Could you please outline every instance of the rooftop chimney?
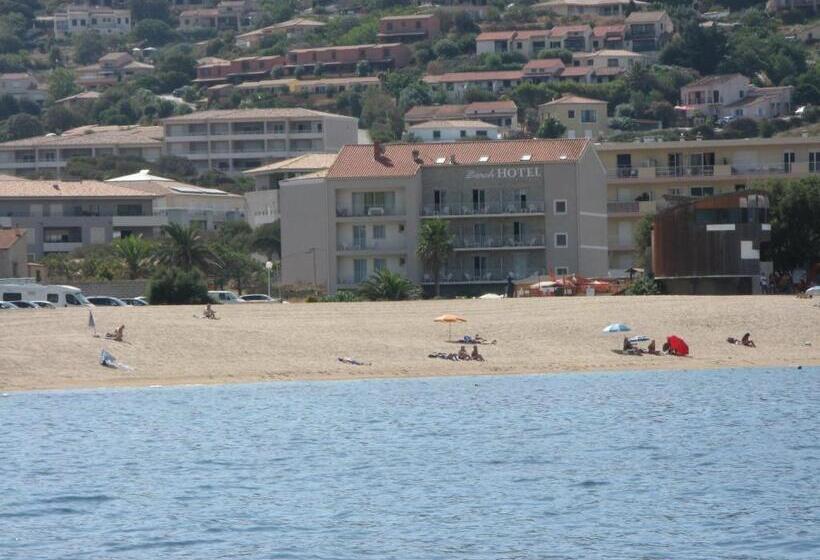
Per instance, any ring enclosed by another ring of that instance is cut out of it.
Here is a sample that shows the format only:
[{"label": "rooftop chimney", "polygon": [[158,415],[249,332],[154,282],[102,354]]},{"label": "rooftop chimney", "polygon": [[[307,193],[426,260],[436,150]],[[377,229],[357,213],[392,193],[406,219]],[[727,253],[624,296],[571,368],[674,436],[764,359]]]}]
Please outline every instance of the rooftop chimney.
[{"label": "rooftop chimney", "polygon": [[423,161],[420,157],[420,151],[417,149],[413,149],[412,152],[412,158],[414,162],[419,164],[423,163]]},{"label": "rooftop chimney", "polygon": [[373,142],[374,159],[379,160],[383,158],[385,153],[384,150],[383,146],[378,142]]},{"label": "rooftop chimney", "polygon": [[59,191],[60,189],[60,185],[55,183],[55,184],[52,185],[52,188]]},{"label": "rooftop chimney", "polygon": [[450,163],[450,164],[454,165],[457,163],[456,160],[456,156],[453,154],[451,154],[449,159]]}]

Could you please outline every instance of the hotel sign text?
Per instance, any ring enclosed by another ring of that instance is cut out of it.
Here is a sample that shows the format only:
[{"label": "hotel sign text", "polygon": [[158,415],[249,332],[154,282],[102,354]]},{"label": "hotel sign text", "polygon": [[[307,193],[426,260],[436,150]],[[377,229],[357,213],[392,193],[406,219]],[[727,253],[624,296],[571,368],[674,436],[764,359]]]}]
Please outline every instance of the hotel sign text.
[{"label": "hotel sign text", "polygon": [[468,170],[465,175],[465,180],[496,180],[500,179],[509,180],[524,179],[541,177],[541,168],[532,166],[530,167],[501,167],[489,169],[484,169]]}]

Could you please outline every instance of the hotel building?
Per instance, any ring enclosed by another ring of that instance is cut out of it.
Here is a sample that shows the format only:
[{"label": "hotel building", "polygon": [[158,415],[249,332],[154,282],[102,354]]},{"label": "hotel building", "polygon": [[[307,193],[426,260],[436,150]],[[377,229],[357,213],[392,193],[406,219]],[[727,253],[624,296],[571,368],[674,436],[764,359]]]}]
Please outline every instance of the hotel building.
[{"label": "hotel building", "polygon": [[418,228],[425,219],[445,218],[454,237],[454,251],[440,275],[444,289],[454,292],[477,292],[506,283],[508,278],[523,278],[552,271],[558,274],[579,273],[589,277],[607,274],[605,171],[589,140],[525,140],[430,144],[346,145],[327,171],[279,182],[283,247],[283,282],[290,284],[316,282],[332,293],[341,288],[353,288],[375,272],[385,267],[426,285],[432,285],[432,270],[426,270],[416,255]]},{"label": "hotel building", "polygon": [[165,154],[190,159],[199,171],[211,169],[229,173],[236,173],[259,167],[266,163],[309,153],[336,153],[343,145],[357,143],[357,119],[308,109],[295,108],[291,109],[266,109],[220,110],[203,111],[164,119],[165,143]]},{"label": "hotel building", "polygon": [[635,225],[642,216],[655,213],[673,203],[689,199],[728,193],[753,188],[756,184],[772,179],[800,178],[820,173],[820,140],[816,137],[779,137],[717,140],[650,142],[605,142],[594,146],[607,171],[607,197],[609,261],[612,275],[623,276],[625,270],[635,265]]}]

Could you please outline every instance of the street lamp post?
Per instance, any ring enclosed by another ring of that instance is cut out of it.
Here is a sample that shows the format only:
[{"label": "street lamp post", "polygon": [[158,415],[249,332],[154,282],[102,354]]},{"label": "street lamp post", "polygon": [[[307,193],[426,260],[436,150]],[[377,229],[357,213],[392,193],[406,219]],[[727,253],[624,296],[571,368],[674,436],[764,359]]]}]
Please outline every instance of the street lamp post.
[{"label": "street lamp post", "polygon": [[270,299],[271,293],[271,272],[273,267],[273,263],[270,261],[265,262],[265,267],[267,271],[268,286],[267,293],[267,294]]}]

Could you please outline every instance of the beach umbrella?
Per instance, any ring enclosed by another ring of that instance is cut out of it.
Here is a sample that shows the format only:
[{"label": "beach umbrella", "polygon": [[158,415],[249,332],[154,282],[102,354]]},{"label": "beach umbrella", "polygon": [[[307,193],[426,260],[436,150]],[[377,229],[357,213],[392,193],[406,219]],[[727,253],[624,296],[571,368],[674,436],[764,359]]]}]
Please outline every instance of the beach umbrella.
[{"label": "beach umbrella", "polygon": [[603,332],[607,333],[622,332],[627,332],[631,330],[630,327],[625,324],[621,323],[613,323],[603,328]]},{"label": "beach umbrella", "polygon": [[681,338],[675,335],[667,336],[667,343],[669,347],[670,352],[676,355],[683,356],[687,356],[689,353],[689,348],[685,341]]},{"label": "beach umbrella", "polygon": [[452,323],[465,323],[467,319],[451,314],[444,314],[434,319],[434,322],[444,323],[448,323],[448,342],[452,339],[451,335]]},{"label": "beach umbrella", "polygon": [[492,293],[486,293],[479,297],[478,299],[484,300],[493,299],[502,299],[504,296],[498,294]]},{"label": "beach umbrella", "polygon": [[632,337],[628,339],[630,343],[634,344],[637,343],[642,342],[646,342],[650,340],[650,337],[645,335],[638,335]]}]

